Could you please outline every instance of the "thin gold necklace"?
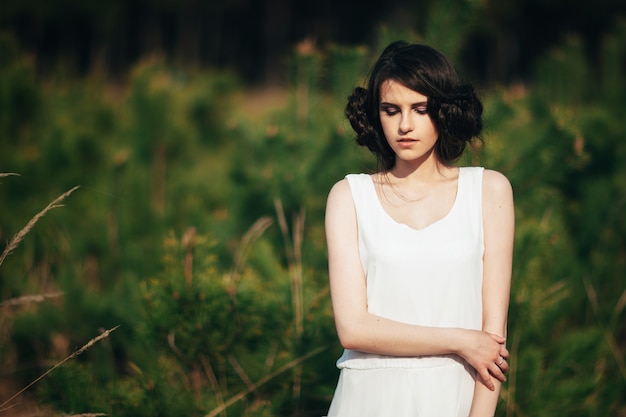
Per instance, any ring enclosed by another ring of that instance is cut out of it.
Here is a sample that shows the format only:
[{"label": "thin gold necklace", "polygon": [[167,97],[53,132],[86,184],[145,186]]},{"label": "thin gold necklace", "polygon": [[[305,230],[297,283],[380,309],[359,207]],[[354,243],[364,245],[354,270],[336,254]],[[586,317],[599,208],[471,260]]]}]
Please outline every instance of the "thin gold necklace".
[{"label": "thin gold necklace", "polygon": [[[386,185],[387,183],[394,194],[401,200],[407,203],[410,203],[417,202],[425,198],[425,195],[418,198],[413,199],[406,196],[396,188],[390,180],[388,176],[388,171],[386,171],[382,174],[384,177]],[[383,194],[386,197],[384,190],[384,187],[381,187]],[[391,203],[387,197],[386,199],[387,201]]]}]

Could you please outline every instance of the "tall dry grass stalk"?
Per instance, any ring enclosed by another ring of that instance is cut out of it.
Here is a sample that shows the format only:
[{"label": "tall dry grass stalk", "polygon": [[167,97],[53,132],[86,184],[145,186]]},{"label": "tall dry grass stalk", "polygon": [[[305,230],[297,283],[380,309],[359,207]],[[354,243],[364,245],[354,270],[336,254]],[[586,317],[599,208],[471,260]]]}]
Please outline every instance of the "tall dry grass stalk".
[{"label": "tall dry grass stalk", "polygon": [[293,225],[293,239],[290,235],[283,206],[280,199],[275,199],[274,203],[281,232],[284,240],[290,275],[292,294],[292,301],[294,309],[296,333],[300,337],[303,332],[303,305],[302,282],[302,248],[305,218],[305,212],[302,210],[294,216]]},{"label": "tall dry grass stalk", "polygon": [[224,401],[224,397],[218,380],[212,367],[207,359],[204,355],[200,355],[200,360],[208,379],[215,394],[218,403],[218,407],[223,411],[218,411],[216,415],[223,413],[224,416],[226,416],[226,410],[227,406]]},{"label": "tall dry grass stalk", "polygon": [[[281,232],[284,240],[288,263],[291,287],[295,327],[298,345],[300,345],[302,340],[304,320],[303,284],[302,269],[302,246],[304,231],[305,217],[305,213],[304,209],[294,215],[293,224],[292,239],[290,236],[283,205],[281,200],[277,198],[274,203]],[[294,367],[293,397],[294,403],[299,403],[301,392],[302,367]]]},{"label": "tall dry grass stalk", "polygon": [[0,413],[1,413],[9,409],[11,407],[6,407],[9,403],[19,396],[35,384],[48,375],[53,371],[64,364],[66,362],[78,356],[83,353],[91,347],[96,343],[103,339],[108,337],[110,333],[119,328],[119,325],[103,332],[98,336],[92,339],[86,344],[79,349],[68,356],[64,359],[59,362],[38,377],[7,400],[0,404]]},{"label": "tall dry grass stalk", "polygon": [[[602,329],[603,335],[612,355],[621,374],[623,379],[626,380],[626,363],[620,350],[619,343],[615,338],[613,333],[606,325],[600,317],[600,315],[596,291],[588,277],[584,277],[584,284],[586,293],[594,316],[600,329]],[[624,305],[624,299],[626,299],[626,290],[617,302],[614,310],[617,317]]]},{"label": "tall dry grass stalk", "polygon": [[[28,233],[32,230],[36,223],[52,209],[62,206],[60,203],[77,189],[80,187],[77,186],[62,194],[38,213],[16,234],[12,238],[8,244],[0,255],[0,266],[5,260],[19,245]],[[17,297],[0,303],[0,307],[5,308],[39,302],[52,298],[56,298],[62,296],[62,292],[50,293]],[[101,337],[93,340],[82,348],[55,366],[25,387],[0,405],[0,414],[13,407],[5,407],[12,401],[37,382],[66,361],[78,355],[88,348],[100,338],[108,336],[108,331],[105,335],[101,335]],[[0,178],[11,176],[19,176],[19,174],[11,173],[0,173]],[[5,335],[1,335],[0,339],[4,340]],[[3,322],[2,328],[5,327]],[[6,318],[5,314],[2,315]]]},{"label": "tall dry grass stalk", "polygon": [[293,360],[271,373],[266,375],[255,383],[249,385],[246,389],[230,398],[230,399],[204,416],[207,417],[216,417],[231,405],[243,399],[247,395],[258,389],[261,386],[281,374],[297,366],[309,358],[318,354],[327,349],[327,346],[322,346],[307,353]]},{"label": "tall dry grass stalk", "polygon": [[232,353],[227,355],[227,359],[242,381],[249,389],[254,385],[252,381],[239,362]]},{"label": "tall dry grass stalk", "polygon": [[[274,204],[278,222],[285,245],[285,249],[288,266],[291,288],[292,301],[294,313],[294,324],[299,345],[303,334],[304,314],[302,275],[302,248],[305,219],[305,214],[304,210],[294,215],[293,224],[293,232],[290,233],[281,199],[275,199]],[[301,390],[301,378],[302,370],[299,366],[301,362],[311,356],[320,352],[326,348],[321,348],[304,355],[263,378],[254,384],[233,355],[229,355],[228,360],[248,388],[225,402],[216,382],[211,382],[218,396],[219,406],[206,417],[214,417],[225,412],[226,408],[257,389],[261,385],[278,375],[290,369],[294,368],[293,397],[295,402],[299,401]],[[245,257],[248,247],[265,232],[273,223],[271,218],[265,216],[258,219],[242,238],[235,254],[234,267],[230,277],[230,286],[229,290],[231,297],[233,297],[245,263]],[[267,365],[273,363],[273,355],[269,355]],[[210,380],[215,379],[212,369],[208,374]]]},{"label": "tall dry grass stalk", "polygon": [[193,254],[196,244],[196,227],[189,227],[184,234],[181,239],[181,245],[186,252],[185,256],[184,269],[185,276],[187,285],[190,286],[192,284],[193,274]]},{"label": "tall dry grass stalk", "polygon": [[0,178],[4,177],[13,176],[19,176],[19,174],[15,173],[0,173]]},{"label": "tall dry grass stalk", "polygon": [[64,193],[45,207],[43,210],[38,213],[16,234],[13,237],[0,256],[0,264],[1,266],[7,256],[13,252],[41,217],[45,216],[50,210],[62,206],[60,203],[67,197],[80,187],[75,185],[75,187]]},{"label": "tall dry grass stalk", "polygon": [[263,216],[256,221],[249,229],[242,238],[237,248],[234,258],[234,265],[233,270],[230,276],[229,291],[231,298],[234,297],[235,292],[238,281],[240,280],[245,262],[245,256],[250,245],[260,237],[270,227],[273,222],[271,218],[266,216]]},{"label": "tall dry grass stalk", "polygon": [[0,307],[7,306],[19,306],[27,304],[42,302],[48,299],[57,298],[63,296],[63,292],[59,291],[55,292],[43,294],[28,295],[10,299],[0,303]]}]

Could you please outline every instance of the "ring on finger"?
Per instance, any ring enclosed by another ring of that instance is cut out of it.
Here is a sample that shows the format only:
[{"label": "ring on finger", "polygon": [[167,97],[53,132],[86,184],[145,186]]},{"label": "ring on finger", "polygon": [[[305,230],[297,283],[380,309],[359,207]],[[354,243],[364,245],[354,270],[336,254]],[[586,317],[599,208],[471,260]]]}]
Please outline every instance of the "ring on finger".
[{"label": "ring on finger", "polygon": [[504,359],[501,357],[499,357],[499,361],[496,363],[499,367],[504,363]]}]

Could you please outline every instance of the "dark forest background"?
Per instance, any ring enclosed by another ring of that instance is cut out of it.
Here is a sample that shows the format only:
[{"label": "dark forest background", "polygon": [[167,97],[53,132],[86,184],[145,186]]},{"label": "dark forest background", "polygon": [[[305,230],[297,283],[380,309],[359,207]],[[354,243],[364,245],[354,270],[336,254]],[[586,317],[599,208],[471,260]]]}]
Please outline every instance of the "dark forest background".
[{"label": "dark forest background", "polygon": [[516,203],[516,239],[508,341],[512,369],[501,393],[497,417],[626,417],[626,216],[626,3],[621,1],[509,0],[338,1],[166,0],[143,1],[5,0],[0,2],[0,416],[89,416],[319,417],[326,413],[339,374],[334,363],[341,353],[334,327],[328,289],[323,221],[326,193],[345,173],[375,170],[373,157],[355,144],[343,111],[347,94],[364,80],[373,61],[389,42],[399,39],[430,44],[442,50],[478,88],[485,106],[484,146],[464,156],[460,164],[483,165],[503,172],[512,181]]},{"label": "dark forest background", "polygon": [[[60,0],[52,1],[30,0],[4,0],[0,5],[0,30],[15,34],[25,51],[36,56],[38,71],[47,73],[61,65],[73,74],[81,76],[95,71],[122,77],[139,59],[152,54],[162,54],[177,65],[235,70],[248,83],[284,82],[286,57],[295,43],[309,38],[322,47],[330,44],[353,45],[368,45],[376,42],[376,27],[383,24],[398,29],[419,32],[428,25],[434,0],[349,1],[317,0],[159,0],[155,1],[137,0]],[[461,16],[461,20],[449,20],[449,25],[471,25],[457,47],[463,51],[461,58],[467,69],[480,79],[504,83],[528,78],[534,62],[551,47],[573,33],[584,39],[586,51],[594,60],[603,37],[610,31],[617,18],[626,11],[626,3],[618,0],[577,1],[557,0],[513,0],[501,1],[469,0],[452,3],[448,13]],[[449,27],[448,32],[457,32],[459,27]]]}]

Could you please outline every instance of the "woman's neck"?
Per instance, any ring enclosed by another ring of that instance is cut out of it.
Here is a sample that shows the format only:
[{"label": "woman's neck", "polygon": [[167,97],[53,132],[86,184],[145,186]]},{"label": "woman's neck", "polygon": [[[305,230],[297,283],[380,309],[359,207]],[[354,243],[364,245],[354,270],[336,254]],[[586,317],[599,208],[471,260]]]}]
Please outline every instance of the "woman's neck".
[{"label": "woman's neck", "polygon": [[392,176],[400,182],[417,182],[422,183],[427,182],[436,181],[453,176],[457,168],[441,163],[438,159],[433,157],[422,161],[406,161],[397,159],[394,167],[387,171],[385,175]]}]

